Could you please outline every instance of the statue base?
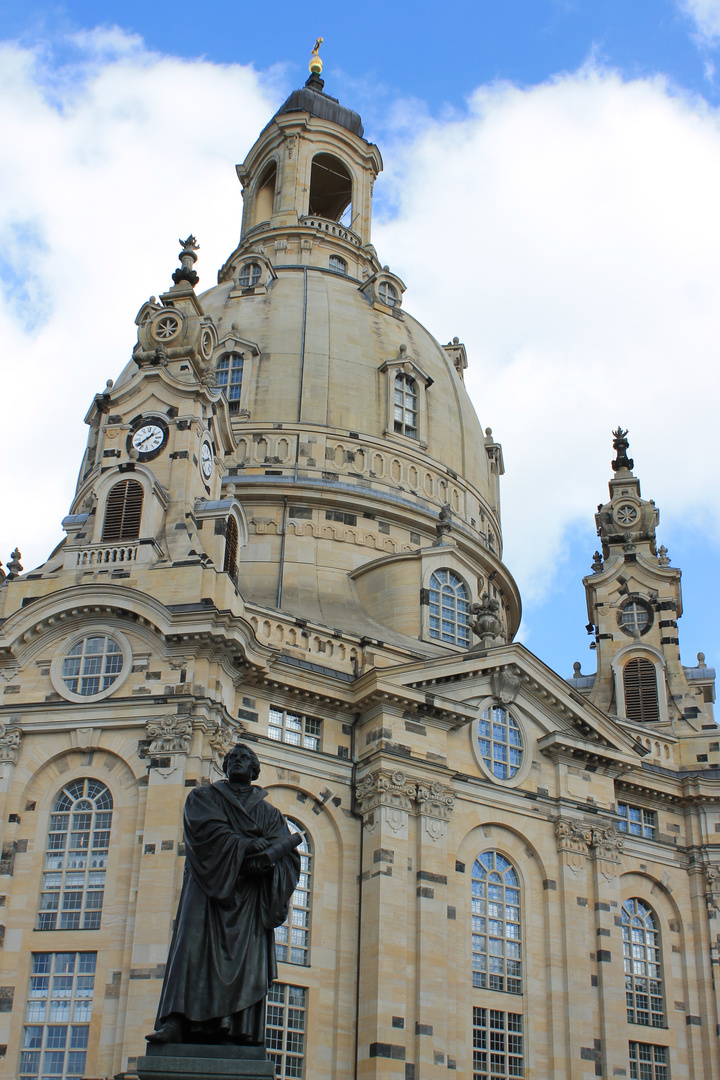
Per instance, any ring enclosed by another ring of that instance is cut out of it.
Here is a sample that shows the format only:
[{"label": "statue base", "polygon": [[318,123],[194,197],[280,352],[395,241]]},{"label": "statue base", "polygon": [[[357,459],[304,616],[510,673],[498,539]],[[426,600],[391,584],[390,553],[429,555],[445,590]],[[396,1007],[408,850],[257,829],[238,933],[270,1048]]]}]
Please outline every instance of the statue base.
[{"label": "statue base", "polygon": [[273,1062],[267,1059],[265,1047],[182,1043],[148,1044],[146,1055],[137,1059],[137,1073],[141,1080],[274,1080],[276,1074]]}]

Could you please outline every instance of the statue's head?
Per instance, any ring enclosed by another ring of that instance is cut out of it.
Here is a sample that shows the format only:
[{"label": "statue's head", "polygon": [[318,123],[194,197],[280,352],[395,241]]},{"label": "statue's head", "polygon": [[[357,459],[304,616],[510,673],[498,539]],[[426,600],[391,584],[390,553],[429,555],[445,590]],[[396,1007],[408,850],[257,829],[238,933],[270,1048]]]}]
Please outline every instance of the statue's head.
[{"label": "statue's head", "polygon": [[259,777],[260,771],[260,763],[258,758],[254,751],[247,745],[242,743],[238,743],[226,754],[222,765],[224,773],[228,776],[230,759],[231,761],[232,756],[242,752],[249,756],[252,766],[251,779],[255,780]]}]

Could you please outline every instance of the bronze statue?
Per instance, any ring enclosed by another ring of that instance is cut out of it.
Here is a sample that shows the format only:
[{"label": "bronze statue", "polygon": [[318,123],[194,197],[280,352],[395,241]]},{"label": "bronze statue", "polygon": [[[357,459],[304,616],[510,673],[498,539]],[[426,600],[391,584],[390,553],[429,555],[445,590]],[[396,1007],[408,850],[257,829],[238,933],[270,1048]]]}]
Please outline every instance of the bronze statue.
[{"label": "bronze statue", "polygon": [[223,768],[228,779],[192,789],[186,800],[184,822],[186,861],[184,877],[154,1032],[145,1037],[151,1043],[232,1043],[238,1045],[264,1045],[265,998],[270,984],[277,976],[273,930],[287,919],[288,904],[300,875],[300,859],[296,849],[301,836],[291,834],[281,813],[265,801],[267,792],[251,783],[260,773],[259,759],[247,745],[237,744],[224,759]]}]

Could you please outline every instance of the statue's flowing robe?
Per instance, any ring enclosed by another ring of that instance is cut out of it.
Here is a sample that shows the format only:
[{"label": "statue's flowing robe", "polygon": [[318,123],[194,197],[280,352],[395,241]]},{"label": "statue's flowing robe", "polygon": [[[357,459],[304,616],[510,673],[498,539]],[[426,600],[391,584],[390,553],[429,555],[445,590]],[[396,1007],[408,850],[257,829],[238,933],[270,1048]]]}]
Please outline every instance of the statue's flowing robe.
[{"label": "statue's flowing robe", "polygon": [[272,843],[290,834],[281,812],[264,801],[268,792],[254,785],[242,802],[225,780],[212,785],[193,789],[186,800],[184,822],[186,861],[182,891],[172,938],[157,1017],[156,1029],[172,1014],[182,1014],[188,1032],[208,1035],[223,1030],[235,1038],[263,1042],[264,1002],[270,984],[277,976],[273,929],[287,919],[288,905],[300,874],[300,856],[295,850],[282,858],[269,873],[262,875],[245,873],[242,866],[250,843],[261,836]]}]

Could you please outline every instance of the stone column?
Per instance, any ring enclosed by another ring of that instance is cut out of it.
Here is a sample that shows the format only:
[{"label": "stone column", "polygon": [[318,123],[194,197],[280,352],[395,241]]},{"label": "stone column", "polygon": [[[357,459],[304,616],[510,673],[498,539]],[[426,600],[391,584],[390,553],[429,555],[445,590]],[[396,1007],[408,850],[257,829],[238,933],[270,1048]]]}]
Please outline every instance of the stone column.
[{"label": "stone column", "polygon": [[622,902],[619,875],[624,836],[612,826],[596,826],[591,828],[590,847],[592,859],[595,898],[594,907],[595,967],[599,993],[599,1046],[595,1046],[597,1056],[595,1060],[603,1070],[602,1075],[620,1075],[615,1070],[627,1067],[628,1049],[622,931]]},{"label": "stone column", "polygon": [[12,874],[16,846],[11,834],[16,831],[7,823],[11,809],[9,802],[15,769],[20,753],[23,732],[19,725],[12,722],[8,724],[0,722],[0,822],[4,822],[4,838],[1,858],[0,873]]},{"label": "stone column", "polygon": [[[591,935],[593,898],[593,886],[588,863],[592,830],[583,820],[572,818],[559,818],[555,826],[559,866],[559,881],[545,883],[553,958],[551,982],[550,1037],[551,1071],[566,1076],[568,1080],[579,1080],[588,1073],[588,1063],[581,1056],[581,1048],[595,1053],[595,1039],[598,1034],[594,1025],[598,1004],[597,976],[588,969],[587,961],[595,952],[595,940]],[[557,905],[553,900],[553,893],[557,893]],[[556,954],[554,948],[556,941],[559,948]]]},{"label": "stone column", "polygon": [[410,1057],[413,1041],[408,1031],[408,1023],[415,1021],[408,1016],[408,954],[414,951],[416,932],[414,909],[414,876],[408,869],[412,855],[410,826],[417,786],[399,769],[380,767],[359,780],[356,791],[357,807],[363,818],[362,899],[360,923],[359,1017],[358,1022],[358,1077],[363,1080],[405,1079],[405,1063]]},{"label": "stone column", "polygon": [[[457,1059],[456,1032],[449,1030],[450,1004],[450,983],[455,984],[455,972],[449,972],[447,949],[448,917],[447,892],[448,857],[447,844],[448,825],[455,798],[451,790],[439,781],[429,782],[421,780],[417,783],[416,796],[417,829],[415,874],[407,874],[415,890],[415,1033],[413,1057],[417,1078],[446,1077],[448,1068],[455,1069]],[[412,1044],[408,1038],[408,1051]]]}]

